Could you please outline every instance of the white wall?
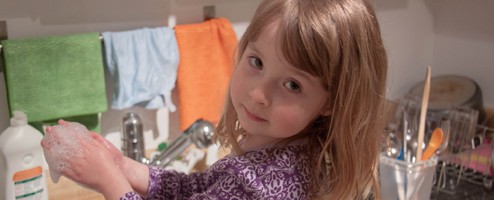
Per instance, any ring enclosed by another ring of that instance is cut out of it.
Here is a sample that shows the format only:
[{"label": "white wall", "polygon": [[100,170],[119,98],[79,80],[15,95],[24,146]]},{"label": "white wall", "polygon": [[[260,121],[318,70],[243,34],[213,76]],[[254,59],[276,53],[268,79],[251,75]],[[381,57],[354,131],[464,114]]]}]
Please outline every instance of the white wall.
[{"label": "white wall", "polygon": [[[475,0],[471,1],[457,0],[372,0],[375,4],[389,58],[388,98],[395,99],[401,97],[415,84],[423,80],[425,75],[425,67],[430,64],[432,68],[432,75],[456,73],[469,76],[478,82],[483,92],[485,106],[494,107],[494,91],[489,87],[494,85],[494,66],[494,20],[494,13],[489,10],[494,7],[494,0]],[[90,32],[117,31],[128,30],[147,26],[151,27],[167,25],[168,16],[175,15],[178,24],[201,22],[203,19],[202,9],[204,5],[216,5],[216,16],[230,19],[239,34],[243,32],[260,0],[148,0],[144,1],[122,0],[39,0],[35,1],[19,0],[0,0],[0,20],[6,20],[8,24],[8,33],[10,38],[23,38],[41,36]],[[172,113],[169,117],[166,110],[155,111],[135,108],[145,122],[146,133],[148,138],[158,139],[168,134],[175,135],[179,134],[177,126],[177,113]],[[103,114],[103,135],[119,143],[118,139],[123,111],[111,110]],[[0,75],[0,132],[8,126],[8,111],[3,71]],[[107,92],[111,93],[111,83]]]},{"label": "white wall", "polygon": [[447,74],[460,74],[471,78],[479,84],[483,94],[484,106],[494,108],[494,90],[490,88],[494,85],[494,27],[494,11],[494,1],[488,0],[475,0],[471,1],[457,0],[397,0],[393,1],[381,0],[374,0],[380,22],[385,44],[389,57],[389,77],[388,86],[390,99],[398,99],[408,92],[411,87],[425,78],[425,67],[430,64],[432,69],[432,76]]},{"label": "white wall", "polygon": [[475,0],[471,1],[455,0],[431,0],[426,1],[434,16],[434,59],[433,64],[440,73],[453,73],[462,74],[472,78],[479,84],[483,93],[484,104],[490,107],[494,107],[494,14],[494,1],[490,0]]},{"label": "white wall", "polygon": [[412,85],[425,78],[426,66],[432,63],[433,55],[433,27],[432,16],[422,0],[399,0],[395,1],[379,0],[374,0],[384,42],[388,55],[389,62],[388,79],[388,98],[392,99],[396,99],[402,96],[409,90]]}]

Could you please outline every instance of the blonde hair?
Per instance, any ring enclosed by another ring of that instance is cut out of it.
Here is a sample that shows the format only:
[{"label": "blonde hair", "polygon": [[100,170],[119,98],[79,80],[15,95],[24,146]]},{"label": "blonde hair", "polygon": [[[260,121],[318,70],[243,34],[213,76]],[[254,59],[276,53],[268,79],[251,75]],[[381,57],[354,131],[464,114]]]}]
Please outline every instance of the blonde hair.
[{"label": "blonde hair", "polygon": [[[320,77],[323,85],[330,93],[328,101],[332,107],[332,112],[329,117],[316,120],[294,137],[309,137],[311,155],[318,155],[312,159],[313,165],[310,190],[311,198],[326,199],[363,199],[372,197],[379,199],[379,183],[377,175],[377,169],[380,147],[380,135],[384,124],[383,113],[387,67],[386,53],[382,43],[379,26],[372,6],[367,0],[263,0],[259,6],[249,26],[239,43],[238,50],[238,59],[242,56],[248,43],[256,40],[262,30],[276,20],[280,20],[279,44],[285,58],[294,66],[315,76]],[[239,151],[238,139],[244,133],[238,124],[238,118],[228,94],[225,108],[216,133],[217,139],[224,146]]]}]

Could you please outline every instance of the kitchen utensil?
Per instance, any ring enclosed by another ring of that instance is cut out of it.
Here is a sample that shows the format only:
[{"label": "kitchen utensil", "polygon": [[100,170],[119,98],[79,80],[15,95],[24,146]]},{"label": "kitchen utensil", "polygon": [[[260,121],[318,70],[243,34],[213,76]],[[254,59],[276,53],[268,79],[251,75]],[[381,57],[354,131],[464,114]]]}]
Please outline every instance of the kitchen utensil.
[{"label": "kitchen utensil", "polygon": [[[430,75],[431,71],[430,66],[427,66],[425,83],[424,88],[422,99],[421,109],[420,116],[418,134],[418,146],[421,147],[423,143],[424,137],[425,126],[425,122],[428,104],[430,88]],[[422,148],[417,148],[417,152],[416,157],[418,158],[422,158],[422,154],[423,152]]]},{"label": "kitchen utensil", "polygon": [[395,125],[391,125],[388,131],[387,129],[385,133],[385,137],[383,147],[384,148],[383,151],[387,156],[393,158],[397,158],[402,150],[402,145],[400,139],[397,137],[396,132],[396,127]]},{"label": "kitchen utensil", "polygon": [[[486,113],[483,105],[482,92],[477,83],[472,79],[468,77],[460,75],[455,75],[443,75],[431,77],[430,92],[428,110],[432,112],[447,114],[452,107],[457,107],[459,106],[474,109],[479,111],[479,115],[478,120],[479,124],[483,123],[486,118]],[[410,95],[419,96],[422,94],[424,86],[424,82],[421,82],[412,87],[412,88],[409,92]]]},{"label": "kitchen utensil", "polygon": [[418,127],[420,115],[420,97],[408,95],[399,101],[399,103],[396,114],[397,134],[399,138],[400,136],[402,146],[400,155],[397,159],[403,160],[407,162],[415,162],[416,155],[417,137]]},{"label": "kitchen utensil", "polygon": [[421,159],[422,161],[427,160],[430,158],[441,145],[443,141],[443,132],[441,128],[439,127],[435,129],[432,134],[428,144],[423,154]]}]

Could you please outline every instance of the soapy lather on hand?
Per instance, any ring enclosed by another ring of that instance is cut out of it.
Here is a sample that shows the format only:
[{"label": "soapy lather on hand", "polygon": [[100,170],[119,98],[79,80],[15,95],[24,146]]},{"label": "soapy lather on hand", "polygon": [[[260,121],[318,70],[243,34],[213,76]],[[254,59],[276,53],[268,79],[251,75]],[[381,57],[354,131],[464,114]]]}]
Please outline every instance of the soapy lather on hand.
[{"label": "soapy lather on hand", "polygon": [[[99,134],[89,131],[85,126],[76,122],[70,122],[62,120],[58,120],[59,125],[50,126],[46,129],[46,133],[41,143],[44,152],[45,158],[49,166],[51,179],[55,184],[59,181],[61,174],[64,175],[70,174],[76,166],[72,166],[71,160],[76,159],[84,159],[86,155],[84,149],[91,146],[103,147],[109,150],[115,162],[109,162],[117,164],[118,160],[122,159],[122,155],[113,145],[109,145]],[[70,176],[67,178],[75,178]]]},{"label": "soapy lather on hand", "polygon": [[43,149],[44,151],[45,158],[49,166],[50,171],[50,175],[53,182],[58,183],[60,176],[60,172],[62,172],[66,167],[70,167],[66,161],[72,157],[80,155],[81,144],[86,143],[92,142],[92,138],[89,136],[88,131],[84,126],[78,123],[74,122],[67,122],[59,119],[59,125],[51,126],[46,129],[46,133],[42,141],[42,147],[48,147]]}]

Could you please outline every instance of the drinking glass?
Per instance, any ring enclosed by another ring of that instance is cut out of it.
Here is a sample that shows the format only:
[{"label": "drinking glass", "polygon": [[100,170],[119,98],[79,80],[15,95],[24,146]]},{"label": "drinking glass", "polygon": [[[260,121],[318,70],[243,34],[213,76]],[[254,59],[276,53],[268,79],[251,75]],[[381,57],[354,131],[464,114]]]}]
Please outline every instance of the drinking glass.
[{"label": "drinking glass", "polygon": [[451,148],[451,152],[455,154],[460,152],[465,149],[466,142],[470,142],[473,137],[474,137],[476,129],[478,117],[478,111],[474,109],[467,108],[461,107],[456,107],[450,110],[449,118],[451,121],[450,136],[449,145]]},{"label": "drinking glass", "polygon": [[436,151],[436,153],[438,156],[448,147],[450,135],[451,126],[451,122],[448,118],[442,117],[439,123],[439,127],[442,129],[443,133],[443,140],[441,144]]}]

